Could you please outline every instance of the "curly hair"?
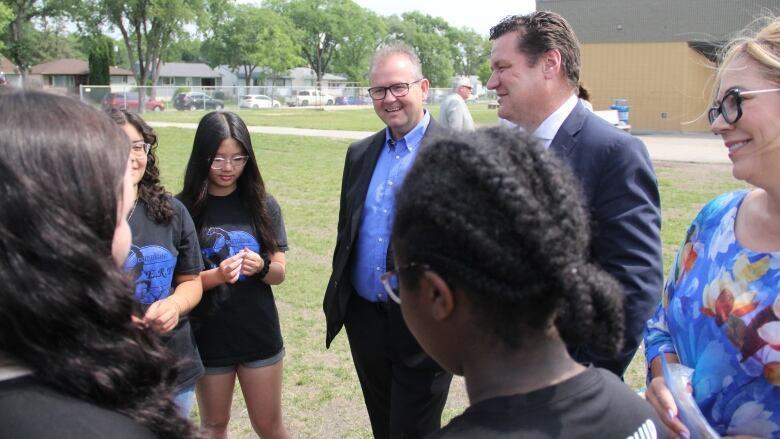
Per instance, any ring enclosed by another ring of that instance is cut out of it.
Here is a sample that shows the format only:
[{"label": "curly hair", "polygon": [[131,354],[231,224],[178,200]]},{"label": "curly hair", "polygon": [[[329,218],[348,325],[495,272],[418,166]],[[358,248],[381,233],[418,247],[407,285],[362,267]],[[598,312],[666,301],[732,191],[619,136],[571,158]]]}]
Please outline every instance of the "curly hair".
[{"label": "curly hair", "polygon": [[[573,345],[586,341],[606,352],[615,352],[622,345],[623,319],[621,287],[613,278],[589,261],[589,218],[580,202],[578,186],[570,170],[526,135],[498,127],[429,139],[422,147],[397,196],[393,233],[393,246],[399,264],[411,261],[428,265],[456,288],[462,290],[473,304],[480,323],[512,349],[523,343],[523,328],[541,330],[554,323],[566,344]],[[413,286],[421,272],[410,269],[401,273]]]},{"label": "curly hair", "polygon": [[130,124],[141,134],[145,142],[151,145],[144,174],[138,186],[138,197],[146,204],[147,210],[157,224],[170,224],[175,214],[174,210],[169,200],[171,195],[167,192],[160,182],[156,151],[158,138],[154,131],[139,115],[121,109],[111,108],[105,111],[118,125]]},{"label": "curly hair", "polygon": [[174,376],[174,360],[159,342],[152,329],[141,330],[131,322],[131,316],[138,313],[129,282],[112,257],[112,244],[118,220],[120,196],[129,154],[128,138],[106,115],[74,99],[37,92],[20,92],[0,95],[0,229],[0,351],[11,360],[32,370],[37,380],[68,395],[123,414],[143,425],[160,437],[172,438],[191,437],[195,435],[192,425],[180,415],[171,393]]},{"label": "curly hair", "polygon": [[519,32],[517,50],[526,56],[529,68],[535,66],[540,56],[550,50],[557,49],[561,55],[561,61],[567,80],[573,87],[577,87],[580,79],[581,57],[578,39],[569,23],[560,15],[554,12],[546,11],[538,11],[525,15],[507,16],[489,31],[489,40],[493,41],[510,32]]}]

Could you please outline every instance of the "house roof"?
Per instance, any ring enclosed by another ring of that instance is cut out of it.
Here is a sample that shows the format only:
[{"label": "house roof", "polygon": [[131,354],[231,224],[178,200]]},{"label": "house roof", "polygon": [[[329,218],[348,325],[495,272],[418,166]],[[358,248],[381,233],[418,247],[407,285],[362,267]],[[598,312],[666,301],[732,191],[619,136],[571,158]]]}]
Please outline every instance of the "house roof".
[{"label": "house roof", "polygon": [[4,57],[0,55],[0,72],[8,73],[10,74],[17,73],[17,66],[11,62],[11,61]]},{"label": "house roof", "polygon": [[[87,61],[76,59],[59,59],[48,62],[35,65],[31,67],[31,73],[37,75],[89,75],[89,66]],[[132,76],[133,72],[126,69],[115,67],[109,67],[109,73],[113,76]]]},{"label": "house roof", "polygon": [[220,74],[215,71],[205,63],[179,63],[174,62],[170,63],[163,63],[160,68],[160,77],[190,77],[213,78],[217,78],[221,77]]},{"label": "house roof", "polygon": [[772,13],[780,16],[780,7],[777,0],[684,0],[543,0],[536,0],[537,10],[548,10],[560,13],[572,25],[579,40],[583,43],[655,42],[727,41],[757,18]]}]

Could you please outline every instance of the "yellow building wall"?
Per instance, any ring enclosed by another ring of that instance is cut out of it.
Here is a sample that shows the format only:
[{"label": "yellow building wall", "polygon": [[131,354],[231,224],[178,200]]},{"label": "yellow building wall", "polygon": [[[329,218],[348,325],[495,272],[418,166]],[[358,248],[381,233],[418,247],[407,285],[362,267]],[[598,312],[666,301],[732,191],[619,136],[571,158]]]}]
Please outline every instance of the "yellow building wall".
[{"label": "yellow building wall", "polygon": [[590,90],[591,100],[595,110],[607,110],[616,98],[627,98],[630,109],[629,122],[634,131],[685,132],[707,132],[709,128],[705,113],[710,104],[710,91],[712,82],[713,64],[683,42],[665,43],[636,43],[582,44],[581,82]]}]

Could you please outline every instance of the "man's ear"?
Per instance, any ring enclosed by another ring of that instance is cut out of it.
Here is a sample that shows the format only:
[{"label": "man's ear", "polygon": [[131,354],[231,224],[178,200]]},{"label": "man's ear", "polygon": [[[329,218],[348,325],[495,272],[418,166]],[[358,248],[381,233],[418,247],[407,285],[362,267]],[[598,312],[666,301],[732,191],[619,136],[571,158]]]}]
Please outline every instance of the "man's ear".
[{"label": "man's ear", "polygon": [[441,321],[445,320],[453,314],[456,304],[454,293],[445,280],[434,271],[425,271],[420,281],[420,287],[421,301],[430,311],[431,316],[434,320]]},{"label": "man's ear", "polygon": [[540,61],[542,64],[542,68],[544,76],[548,79],[554,77],[558,75],[562,68],[562,60],[560,51],[557,49],[552,49],[542,54]]}]

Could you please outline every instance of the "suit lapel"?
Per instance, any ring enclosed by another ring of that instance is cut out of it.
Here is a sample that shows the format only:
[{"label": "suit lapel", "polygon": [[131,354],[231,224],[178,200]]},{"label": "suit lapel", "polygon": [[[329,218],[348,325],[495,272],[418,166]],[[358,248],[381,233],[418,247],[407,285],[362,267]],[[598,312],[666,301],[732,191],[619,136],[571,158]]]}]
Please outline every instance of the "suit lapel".
[{"label": "suit lapel", "polygon": [[577,143],[577,137],[586,119],[588,110],[579,102],[577,104],[561,126],[550,144],[550,149],[560,157],[564,158],[572,152]]}]

